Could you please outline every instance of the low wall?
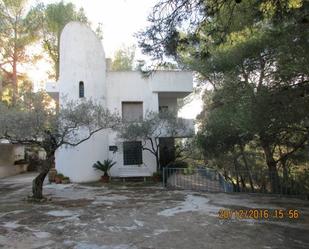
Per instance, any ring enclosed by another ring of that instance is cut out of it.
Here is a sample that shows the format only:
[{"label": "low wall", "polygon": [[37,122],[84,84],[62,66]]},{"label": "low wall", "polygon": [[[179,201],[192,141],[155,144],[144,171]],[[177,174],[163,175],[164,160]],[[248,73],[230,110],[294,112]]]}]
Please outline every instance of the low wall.
[{"label": "low wall", "polygon": [[24,158],[24,146],[20,145],[4,144],[0,144],[0,178],[8,176],[14,175],[28,171],[27,170],[27,164],[18,165],[14,165],[15,160],[16,161]]},{"label": "low wall", "polygon": [[14,145],[10,144],[0,144],[0,167],[9,165],[13,165],[15,160],[14,149]]},{"label": "low wall", "polygon": [[27,168],[28,166],[27,164],[24,164],[20,165],[16,165],[0,166],[0,178],[6,177],[9,176],[16,175],[22,173],[27,172]]}]

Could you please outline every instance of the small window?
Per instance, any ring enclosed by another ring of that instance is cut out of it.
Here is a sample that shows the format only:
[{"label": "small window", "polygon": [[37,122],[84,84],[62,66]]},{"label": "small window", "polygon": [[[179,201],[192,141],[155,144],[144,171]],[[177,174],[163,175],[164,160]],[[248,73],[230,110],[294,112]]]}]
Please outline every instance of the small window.
[{"label": "small window", "polygon": [[81,81],[79,83],[79,98],[83,98],[84,96],[84,92],[85,94],[84,89],[84,83],[85,82]]},{"label": "small window", "polygon": [[137,121],[141,121],[143,118],[143,102],[122,102],[122,116],[123,120],[131,122]]},{"label": "small window", "polygon": [[131,142],[124,142],[123,145],[123,155],[124,165],[138,165],[142,164],[142,143],[139,141],[133,141]]}]

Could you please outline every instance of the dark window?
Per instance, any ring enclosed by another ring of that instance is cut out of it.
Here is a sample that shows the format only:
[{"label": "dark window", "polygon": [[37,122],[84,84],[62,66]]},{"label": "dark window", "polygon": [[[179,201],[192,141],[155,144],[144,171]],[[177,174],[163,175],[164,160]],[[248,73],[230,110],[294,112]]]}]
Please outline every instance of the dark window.
[{"label": "dark window", "polygon": [[123,145],[123,155],[124,165],[138,165],[142,164],[142,143],[139,141],[134,141],[132,142],[124,142]]},{"label": "dark window", "polygon": [[81,81],[79,83],[79,97],[82,98],[84,97],[84,83],[85,82]]},{"label": "dark window", "polygon": [[143,118],[143,102],[122,102],[122,118],[126,121],[132,122],[137,121],[141,121]]},{"label": "dark window", "polygon": [[167,112],[168,110],[168,106],[159,106],[159,112]]}]

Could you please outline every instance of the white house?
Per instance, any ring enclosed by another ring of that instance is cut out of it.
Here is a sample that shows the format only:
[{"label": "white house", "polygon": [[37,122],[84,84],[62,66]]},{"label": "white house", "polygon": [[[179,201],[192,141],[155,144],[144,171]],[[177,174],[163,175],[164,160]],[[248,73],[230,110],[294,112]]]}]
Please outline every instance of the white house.
[{"label": "white house", "polygon": [[[63,30],[60,41],[60,74],[58,83],[48,83],[46,87],[47,92],[59,97],[60,108],[64,101],[64,95],[66,100],[78,100],[82,98],[91,98],[100,102],[103,106],[124,116],[145,116],[147,111],[159,111],[159,109],[167,109],[172,110],[177,108],[177,98],[183,98],[193,91],[193,82],[192,73],[187,71],[159,71],[149,78],[143,78],[139,71],[109,71],[101,42],[90,28],[83,24],[76,22],[70,22]],[[58,149],[56,156],[56,169],[76,182],[85,182],[99,179],[100,174],[91,167],[97,160],[102,161],[109,158],[117,162],[111,171],[111,175],[123,177],[134,176],[151,176],[156,170],[155,158],[148,151],[136,150],[139,141],[133,142],[119,142],[115,132],[109,130],[97,133],[89,140],[76,147]],[[193,129],[193,122],[188,122],[189,127]],[[117,153],[112,151],[117,145]]]}]

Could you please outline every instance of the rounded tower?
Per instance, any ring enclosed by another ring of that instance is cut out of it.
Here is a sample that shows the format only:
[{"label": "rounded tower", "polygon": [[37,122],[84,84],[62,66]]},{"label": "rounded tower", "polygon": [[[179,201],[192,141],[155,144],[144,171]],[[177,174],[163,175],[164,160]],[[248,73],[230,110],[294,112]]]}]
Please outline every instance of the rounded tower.
[{"label": "rounded tower", "polygon": [[[91,29],[87,25],[77,22],[70,22],[63,29],[60,39],[60,55],[59,78],[58,82],[59,86],[59,107],[64,106],[67,101],[71,100],[76,101],[80,101],[91,98],[106,107],[106,62],[105,55],[101,41]],[[79,182],[83,182],[97,180],[100,175],[91,166],[97,161],[106,159],[108,154],[107,135],[105,130],[96,134],[90,139],[76,147],[62,147],[56,153],[56,169],[65,176],[69,176],[72,181]]]},{"label": "rounded tower", "polygon": [[[59,89],[61,96],[60,101],[60,105],[63,104],[66,99],[74,100],[78,100],[83,97],[90,98],[102,101],[102,103],[105,107],[106,87],[106,63],[105,54],[101,42],[94,32],[87,25],[77,22],[70,22],[63,29],[60,40],[60,60]],[[84,90],[84,96],[80,96],[81,91],[80,87],[82,83]]]}]

